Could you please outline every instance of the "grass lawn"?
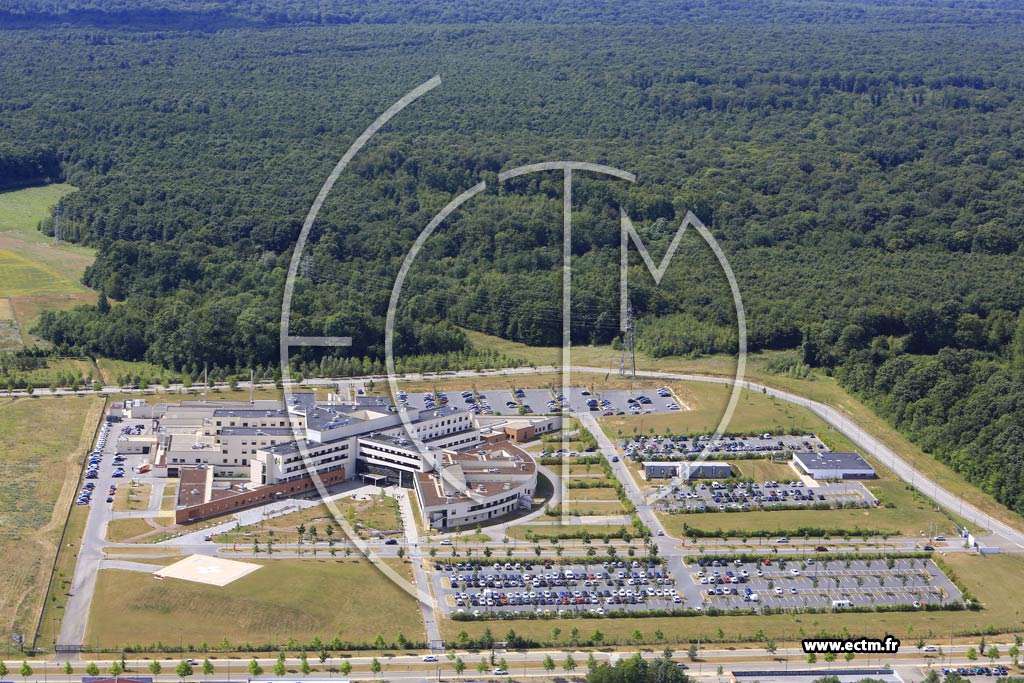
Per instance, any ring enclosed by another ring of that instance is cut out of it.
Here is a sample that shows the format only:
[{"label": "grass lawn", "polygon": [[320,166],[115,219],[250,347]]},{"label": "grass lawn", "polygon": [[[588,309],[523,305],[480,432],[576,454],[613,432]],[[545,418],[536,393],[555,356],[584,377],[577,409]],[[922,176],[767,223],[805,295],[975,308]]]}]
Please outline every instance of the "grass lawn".
[{"label": "grass lawn", "polygon": [[564,503],[563,510],[576,515],[590,516],[595,515],[621,515],[626,513],[617,499],[613,501],[575,501],[571,500]]},{"label": "grass lawn", "polygon": [[774,462],[764,459],[749,460],[729,461],[735,471],[743,478],[751,478],[756,482],[797,480],[798,476],[792,467],[786,463]]},{"label": "grass lawn", "polygon": [[133,486],[126,484],[119,486],[114,498],[113,507],[113,511],[132,511],[145,510],[148,508],[151,492],[151,484],[147,483],[143,483],[137,486]]},{"label": "grass lawn", "polygon": [[[921,450],[864,404],[849,394],[832,378],[817,373],[804,380],[767,372],[764,367],[778,352],[749,354],[746,375],[747,379],[776,388],[791,391],[805,397],[826,403],[844,412],[886,445],[941,486],[959,495],[967,502],[1014,528],[1024,531],[1024,519],[997,502],[992,497],[965,481],[963,477]],[[694,373],[721,376],[735,376],[735,357],[721,355],[696,358],[668,357],[656,359],[638,353],[637,358],[638,371],[645,370]],[[560,349],[532,347],[467,330],[468,338],[479,348],[491,348],[540,366],[560,362]],[[619,351],[606,347],[574,347],[573,364],[606,367],[617,372]]]},{"label": "grass lawn", "polygon": [[[322,541],[328,539],[325,530],[328,525],[334,526],[333,538],[342,542],[347,537],[326,504],[321,504],[269,519],[258,525],[245,526],[216,536],[218,543],[251,542],[254,534],[262,540],[270,530],[275,533],[277,542],[294,542],[294,537],[288,538],[285,534],[295,534],[299,525],[305,525],[307,534],[313,526],[318,529],[318,538]],[[364,539],[383,531],[387,537],[401,534],[401,520],[396,503],[392,497],[372,496],[370,500],[354,500],[350,497],[334,501],[336,508]]]},{"label": "grass lawn", "polygon": [[[606,479],[604,471],[599,464],[584,465],[582,464],[571,464],[567,467],[569,478],[576,477],[585,480],[590,480],[594,478]],[[560,473],[564,466],[548,466],[557,473]]]},{"label": "grass lawn", "polygon": [[135,537],[158,531],[142,518],[122,518],[110,520],[107,531],[107,539],[112,542],[120,543],[129,541]]},{"label": "grass lawn", "polygon": [[390,641],[400,632],[412,641],[425,639],[419,607],[414,598],[385,578],[366,560],[321,558],[298,560],[259,560],[263,568],[223,588],[172,579],[156,580],[148,574],[118,570],[104,570],[99,573],[85,641],[91,646],[113,647],[125,643],[178,642],[184,632],[186,644],[219,643],[226,638],[233,643],[284,641],[291,637],[304,642],[319,637],[327,642],[336,636],[354,642],[372,642],[378,632]]},{"label": "grass lawn", "polygon": [[4,571],[0,573],[0,628],[22,629],[16,632],[32,633],[42,607],[59,538],[78,484],[82,459],[99,420],[102,401],[94,397],[66,397],[58,399],[4,399],[0,411],[0,557],[4,557]]},{"label": "grass lawn", "polygon": [[[613,533],[620,529],[620,525],[586,525],[557,523],[555,524],[529,524],[513,526],[507,529],[507,535],[509,539],[516,539],[520,541],[526,541],[528,535],[538,538],[545,538],[556,536],[560,533],[578,533],[585,527],[593,536],[599,537],[605,533]],[[557,521],[557,517],[550,518],[544,517],[538,521]]]},{"label": "grass lawn", "polygon": [[[668,384],[691,409],[659,414],[610,416],[600,419],[604,430],[611,438],[622,438],[637,434],[692,434],[713,432],[722,419],[732,390],[731,386],[701,382],[673,382]],[[808,411],[784,401],[744,389],[727,429],[731,433],[782,432],[799,433],[826,431],[825,423]]]},{"label": "grass lawn", "polygon": [[168,477],[165,481],[160,509],[165,512],[173,512],[175,508],[177,500],[177,491],[179,479]]},{"label": "grass lawn", "polygon": [[570,488],[567,492],[569,501],[614,501],[618,504],[618,497],[616,491],[612,488]]},{"label": "grass lawn", "polygon": [[[627,643],[634,629],[638,629],[648,642],[653,642],[653,633],[660,629],[671,643],[679,643],[698,638],[704,643],[721,642],[753,641],[755,632],[763,630],[767,638],[776,639],[778,647],[795,646],[795,640],[815,635],[822,631],[837,636],[844,627],[854,636],[879,637],[886,632],[911,643],[920,637],[937,644],[948,644],[950,636],[977,634],[990,628],[999,633],[1019,632],[1023,610],[1017,600],[1007,600],[1006,586],[1015,585],[1024,573],[1024,556],[1005,554],[985,557],[966,553],[950,553],[944,559],[985,608],[977,611],[898,612],[890,613],[844,613],[841,618],[828,614],[795,614],[698,617],[666,617],[611,619],[562,619],[506,622],[467,622],[441,621],[442,635],[451,640],[463,629],[472,636],[481,635],[487,626],[499,637],[512,627],[518,634],[550,642],[552,627],[561,628],[561,643],[565,643],[572,628],[578,628],[582,638],[588,638],[597,628],[603,633],[608,644]],[[866,664],[866,656],[860,655],[853,663]],[[976,645],[978,638],[973,636],[969,641]]]}]

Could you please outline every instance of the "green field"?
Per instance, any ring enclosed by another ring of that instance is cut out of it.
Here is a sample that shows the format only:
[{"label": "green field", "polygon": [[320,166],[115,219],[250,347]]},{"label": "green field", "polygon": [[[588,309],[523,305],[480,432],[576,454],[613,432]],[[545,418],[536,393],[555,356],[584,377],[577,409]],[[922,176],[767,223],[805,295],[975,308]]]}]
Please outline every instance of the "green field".
[{"label": "green field", "polygon": [[[259,560],[264,567],[222,588],[174,579],[155,580],[150,574],[119,570],[100,571],[90,615],[86,642],[93,647],[141,643],[178,643],[183,636],[186,646],[204,641],[219,645],[225,638],[232,643],[265,643],[276,639],[282,643],[291,638],[307,642],[316,636],[327,642],[336,637],[352,642],[372,642],[379,632],[390,642],[400,633],[417,642],[425,638],[420,611],[415,599],[383,576],[367,560],[311,559],[307,560]],[[402,565],[400,571],[408,572],[408,565]]]},{"label": "green field", "polygon": [[31,399],[0,399],[0,557],[4,557],[5,569],[0,574],[0,627],[31,633],[35,627],[47,587],[60,533],[77,486],[81,459],[87,448],[100,415],[102,401],[94,397],[66,397],[53,400]]},{"label": "green field", "polygon": [[18,346],[22,342],[36,342],[28,333],[41,311],[48,308],[68,308],[85,303],[95,303],[96,294],[81,284],[82,273],[93,260],[92,250],[66,243],[56,243],[37,230],[38,223],[49,215],[52,208],[62,196],[77,189],[69,185],[55,184],[0,193],[0,297],[8,297],[21,335],[5,334],[2,340],[10,347]]}]

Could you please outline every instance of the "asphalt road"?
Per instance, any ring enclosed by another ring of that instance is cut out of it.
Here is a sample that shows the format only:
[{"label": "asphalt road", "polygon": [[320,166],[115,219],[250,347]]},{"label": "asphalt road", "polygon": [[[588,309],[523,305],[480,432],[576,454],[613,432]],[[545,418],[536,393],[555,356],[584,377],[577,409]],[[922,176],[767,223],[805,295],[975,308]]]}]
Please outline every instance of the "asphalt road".
[{"label": "asphalt road", "polygon": [[[352,680],[368,680],[380,678],[391,681],[478,680],[564,679],[568,677],[562,666],[567,654],[572,654],[577,666],[572,675],[581,679],[586,672],[587,658],[591,651],[567,650],[495,651],[495,661],[505,658],[510,676],[479,675],[475,669],[482,657],[489,659],[489,651],[462,651],[455,653],[466,663],[466,672],[460,677],[455,676],[451,663],[443,654],[437,663],[424,664],[421,655],[378,656],[384,672],[377,677],[368,670],[373,654],[343,658],[329,658],[322,666],[315,653],[310,653],[309,662],[315,668],[338,666],[347,660],[355,670],[347,677]],[[711,650],[701,648],[697,660],[688,660],[682,645],[676,645],[673,660],[687,664],[687,673],[702,680],[725,681],[731,669],[794,670],[810,668],[802,651],[796,648],[781,648],[771,655],[763,649]],[[944,646],[941,662],[936,656],[928,660],[911,645],[903,643],[900,653],[883,657],[860,655],[850,663],[839,660],[830,665],[819,661],[813,668],[841,669],[892,666],[907,683],[923,680],[929,660],[936,667],[973,665],[964,657],[968,645]],[[216,669],[211,680],[249,680],[249,658],[241,657],[237,659],[210,658]],[[28,683],[68,680],[59,669],[64,663],[28,660],[35,672],[23,680]],[[180,659],[160,657],[162,673],[155,681],[182,681],[173,671]],[[129,672],[151,677],[147,667],[153,656],[137,658],[127,656]],[[593,654],[599,663],[610,662],[635,654],[627,651],[594,650]],[[289,658],[285,662],[288,672],[284,680],[302,681],[303,676],[299,673],[300,659]],[[264,670],[264,678],[275,678],[272,668],[276,660],[257,655],[257,660]],[[203,680],[200,668],[204,657],[199,653],[186,653],[183,657],[195,657],[201,665],[194,667],[193,680]],[[14,676],[19,669],[22,659],[5,656],[6,663]],[[540,664],[548,654],[556,662],[556,671],[548,673]],[[640,654],[647,659],[663,656],[659,646]],[[102,671],[107,671],[114,660],[97,658],[96,663]],[[313,672],[308,678],[323,679],[335,675],[327,672]],[[1002,643],[997,646],[1005,654],[1011,643]],[[716,673],[720,665],[726,673],[721,677]]]},{"label": "asphalt road", "polygon": [[[790,392],[744,380],[743,386],[809,409],[879,462],[890,468],[899,478],[910,484],[948,510],[975,524],[978,529],[988,529],[1024,551],[1024,533],[1001,522],[934,482],[870,434],[843,412],[822,402],[814,401]],[[399,378],[408,382],[433,377],[451,378],[502,375],[522,375],[561,371],[556,366],[544,367],[525,367],[486,371],[460,371],[426,376],[416,372]],[[733,383],[732,378],[694,374],[653,371],[639,371],[637,377],[641,379],[695,381],[729,385]],[[304,384],[310,386],[330,386],[353,380],[349,378],[334,379],[307,379]],[[608,368],[585,366],[570,366],[569,372],[607,374]],[[153,390],[176,391],[184,389],[180,384],[166,388],[153,385]],[[105,386],[102,391],[110,393],[119,393],[123,390],[115,386]],[[56,395],[69,395],[75,392],[65,389],[57,389]],[[35,395],[51,395],[50,389],[35,390]],[[248,382],[240,382],[239,388],[248,388]],[[273,384],[262,383],[257,387],[269,387]],[[25,392],[12,392],[23,396]],[[387,378],[375,377],[379,381]]]}]

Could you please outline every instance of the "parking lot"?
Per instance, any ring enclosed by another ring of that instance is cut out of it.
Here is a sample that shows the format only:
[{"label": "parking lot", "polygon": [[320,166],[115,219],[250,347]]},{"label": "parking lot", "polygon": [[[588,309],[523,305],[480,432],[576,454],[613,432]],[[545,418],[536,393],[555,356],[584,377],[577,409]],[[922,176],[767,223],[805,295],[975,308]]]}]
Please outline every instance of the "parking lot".
[{"label": "parking lot", "polygon": [[592,391],[583,387],[573,387],[563,396],[560,389],[491,389],[474,393],[470,388],[449,390],[444,392],[398,392],[399,403],[416,409],[427,409],[443,405],[463,406],[477,414],[510,415],[519,414],[521,409],[528,414],[552,414],[567,409],[573,412],[590,412],[605,416],[611,415],[667,413],[685,409],[685,405],[679,403],[667,387],[656,387],[640,390],[618,390]]},{"label": "parking lot", "polygon": [[922,558],[899,558],[867,560],[815,560],[811,558],[803,561],[765,559],[758,562],[703,560],[690,566],[692,573],[690,579],[699,590],[702,602],[706,605],[724,609],[763,607],[788,609],[815,608],[873,607],[887,605],[910,605],[916,607],[962,601],[962,594],[931,560]]},{"label": "parking lot", "polygon": [[726,436],[712,443],[707,435],[648,436],[640,435],[621,441],[617,444],[626,456],[638,461],[679,460],[691,459],[704,451],[716,459],[728,460],[730,455],[739,457],[749,454],[758,454],[766,456],[793,451],[828,451],[827,447],[815,434],[799,435],[783,435],[762,434]]},{"label": "parking lot", "polygon": [[439,602],[446,615],[459,612],[481,616],[506,612],[537,612],[550,615],[562,615],[583,612],[602,614],[611,611],[634,611],[679,609],[684,607],[684,599],[676,590],[675,581],[661,565],[648,566],[636,561],[623,561],[588,564],[564,564],[509,560],[505,562],[483,563],[451,563],[447,561],[435,562],[430,573]]},{"label": "parking lot", "polygon": [[830,482],[817,482],[815,486],[809,486],[800,481],[788,484],[779,482],[751,483],[732,481],[696,481],[683,485],[674,493],[659,500],[658,509],[668,512],[704,512],[784,509],[794,507],[827,506],[831,508],[846,507],[875,507],[879,501],[862,483],[854,481]]}]

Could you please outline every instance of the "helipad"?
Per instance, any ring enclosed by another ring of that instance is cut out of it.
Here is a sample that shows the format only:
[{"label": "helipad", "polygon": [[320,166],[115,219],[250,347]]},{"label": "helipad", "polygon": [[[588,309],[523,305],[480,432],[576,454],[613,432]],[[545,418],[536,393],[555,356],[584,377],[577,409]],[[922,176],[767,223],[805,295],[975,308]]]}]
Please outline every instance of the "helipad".
[{"label": "helipad", "polygon": [[154,577],[159,579],[168,578],[173,578],[219,586],[224,586],[262,567],[261,565],[202,555],[193,555],[178,562],[154,572]]}]

